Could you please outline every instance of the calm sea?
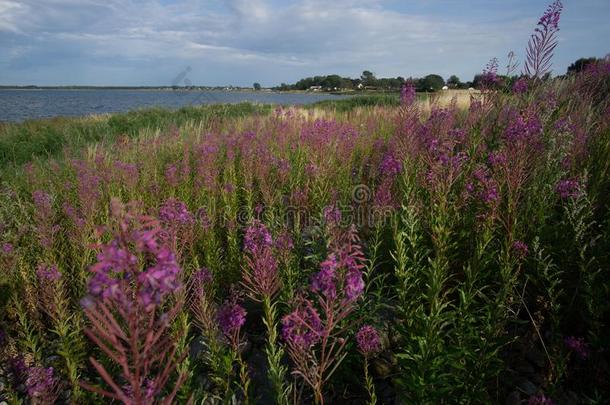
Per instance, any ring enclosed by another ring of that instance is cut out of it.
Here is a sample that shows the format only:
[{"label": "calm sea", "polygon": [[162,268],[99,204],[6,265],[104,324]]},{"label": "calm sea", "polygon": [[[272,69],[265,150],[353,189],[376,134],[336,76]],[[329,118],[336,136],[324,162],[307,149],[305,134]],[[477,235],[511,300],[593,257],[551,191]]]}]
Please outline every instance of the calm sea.
[{"label": "calm sea", "polygon": [[96,90],[0,90],[0,121],[22,121],[28,119],[45,118],[59,116],[81,116],[116,112],[120,112],[157,106],[174,109],[188,105],[249,102],[281,104],[287,105],[306,104],[328,99],[337,99],[346,97],[327,94],[280,93],[270,92],[212,91],[198,91],[126,90],[94,89]]}]

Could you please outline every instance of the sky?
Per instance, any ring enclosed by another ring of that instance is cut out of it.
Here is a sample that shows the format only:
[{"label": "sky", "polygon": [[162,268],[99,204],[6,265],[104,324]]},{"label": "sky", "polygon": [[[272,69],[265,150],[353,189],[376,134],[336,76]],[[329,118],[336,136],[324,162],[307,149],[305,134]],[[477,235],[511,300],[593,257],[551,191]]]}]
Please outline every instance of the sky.
[{"label": "sky", "polygon": [[[251,86],[254,81],[269,86],[295,82],[302,77],[333,74],[357,78],[365,70],[370,70],[378,77],[420,77],[433,72],[446,78],[454,74],[464,81],[470,80],[492,57],[498,57],[501,70],[511,49],[523,62],[525,47],[538,19],[547,7],[548,0],[248,0],[0,0],[0,85],[110,85],[149,86],[178,84]],[[580,57],[602,57],[610,52],[610,0],[565,0],[560,24],[559,41],[553,61],[553,73],[563,74],[569,64]]]}]

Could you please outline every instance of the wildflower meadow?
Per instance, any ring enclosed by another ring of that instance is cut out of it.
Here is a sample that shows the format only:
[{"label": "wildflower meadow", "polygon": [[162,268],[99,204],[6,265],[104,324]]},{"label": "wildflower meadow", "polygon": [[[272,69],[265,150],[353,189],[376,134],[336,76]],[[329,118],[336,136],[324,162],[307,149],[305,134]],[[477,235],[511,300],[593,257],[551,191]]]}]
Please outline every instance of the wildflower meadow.
[{"label": "wildflower meadow", "polygon": [[483,72],[484,89],[465,106],[455,102],[422,104],[409,83],[401,91],[399,105],[338,108],[267,107],[214,119],[181,119],[178,125],[96,139],[46,155],[40,153],[12,162],[4,155],[0,193],[0,399],[6,403],[57,404],[119,403],[130,404],[448,404],[452,403],[515,404],[604,404],[610,397],[610,58],[590,65],[582,72],[560,78],[548,77],[563,5],[557,0],[540,19],[520,66],[510,59],[507,74],[523,71],[518,80],[509,85],[498,80],[503,62],[492,60]]}]

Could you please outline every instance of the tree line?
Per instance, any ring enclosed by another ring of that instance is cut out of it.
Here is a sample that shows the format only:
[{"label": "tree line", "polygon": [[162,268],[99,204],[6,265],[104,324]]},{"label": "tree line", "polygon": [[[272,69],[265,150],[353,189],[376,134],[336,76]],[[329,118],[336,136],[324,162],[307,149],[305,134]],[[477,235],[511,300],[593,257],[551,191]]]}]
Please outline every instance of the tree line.
[{"label": "tree line", "polygon": [[[371,70],[366,70],[357,78],[345,77],[335,74],[303,78],[292,84],[282,83],[272,89],[281,91],[296,90],[308,90],[315,88],[325,91],[354,90],[369,90],[398,91],[408,81],[414,84],[417,91],[424,92],[437,91],[446,86],[451,89],[481,88],[482,82],[484,78],[484,74],[476,74],[471,81],[462,82],[458,76],[452,75],[446,80],[439,74],[430,74],[420,78],[404,78],[400,76],[393,78],[377,78]],[[566,74],[573,74],[585,69],[588,65],[596,62],[601,59],[593,57],[578,59],[568,67]],[[520,76],[516,75],[511,76],[497,75],[497,86],[511,86]],[[255,83],[254,89],[260,89],[260,85]]]},{"label": "tree line", "polygon": [[407,81],[411,82],[415,86],[417,91],[435,91],[439,90],[446,85],[450,88],[466,88],[471,86],[472,82],[463,82],[455,75],[450,76],[446,81],[441,75],[435,74],[430,74],[421,78],[405,78],[400,76],[393,78],[378,78],[372,71],[366,70],[357,78],[345,77],[336,74],[303,78],[293,84],[288,84],[284,83],[272,89],[283,91],[292,90],[308,90],[315,88],[326,91],[351,90],[371,90],[398,91]]}]

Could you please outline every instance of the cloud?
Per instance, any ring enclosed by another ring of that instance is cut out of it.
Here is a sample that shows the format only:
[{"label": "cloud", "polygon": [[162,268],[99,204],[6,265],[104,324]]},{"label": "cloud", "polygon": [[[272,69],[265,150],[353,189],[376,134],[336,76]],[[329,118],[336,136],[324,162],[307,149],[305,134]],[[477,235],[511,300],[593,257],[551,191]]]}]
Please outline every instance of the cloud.
[{"label": "cloud", "polygon": [[[354,76],[366,68],[382,76],[417,76],[433,72],[447,76],[455,73],[468,80],[491,57],[504,55],[511,49],[518,51],[523,48],[540,10],[520,13],[496,1],[486,2],[486,11],[475,6],[471,13],[465,12],[472,3],[467,1],[417,0],[407,3],[377,0],[336,0],[332,2],[320,0],[283,1],[277,0],[33,0],[0,0],[0,51],[5,57],[0,63],[0,77],[9,82],[51,84],[40,82],[70,83],[77,78],[91,80],[98,84],[162,84],[187,66],[192,66],[191,82],[206,84],[248,84],[255,80],[268,85],[292,81],[306,75],[336,73]],[[562,32],[562,41],[569,43],[570,36],[590,35],[584,28],[579,31],[576,27],[570,32]],[[604,6],[597,0],[587,0],[597,3],[597,15]],[[592,18],[581,12],[574,20]]]}]

